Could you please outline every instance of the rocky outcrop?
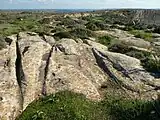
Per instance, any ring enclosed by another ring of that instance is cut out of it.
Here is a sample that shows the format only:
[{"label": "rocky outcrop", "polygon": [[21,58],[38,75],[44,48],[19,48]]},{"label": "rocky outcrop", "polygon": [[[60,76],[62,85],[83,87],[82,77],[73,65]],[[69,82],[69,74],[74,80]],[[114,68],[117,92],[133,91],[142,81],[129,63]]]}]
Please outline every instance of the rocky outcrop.
[{"label": "rocky outcrop", "polygon": [[18,116],[33,100],[37,99],[42,96],[53,94],[60,91],[68,90],[73,91],[79,93],[83,93],[88,98],[94,100],[100,100],[103,98],[102,89],[108,90],[108,83],[112,82],[116,84],[115,85],[120,87],[126,94],[134,98],[147,99],[149,100],[153,98],[155,99],[159,91],[160,86],[159,79],[151,75],[143,69],[141,65],[140,60],[118,53],[109,52],[106,47],[100,44],[93,41],[87,40],[83,41],[79,39],[80,40],[66,39],[62,39],[56,42],[53,37],[45,35],[41,36],[35,33],[22,32],[17,35],[10,36],[5,41],[8,42],[8,47],[0,51],[0,119],[14,120],[16,116]]},{"label": "rocky outcrop", "polygon": [[160,18],[160,14],[159,10],[134,10],[132,14],[132,18],[133,16],[132,20],[142,24],[153,25],[160,25],[160,21],[159,23]]},{"label": "rocky outcrop", "polygon": [[135,36],[130,34],[126,31],[125,31],[118,29],[110,29],[112,30],[108,30],[104,31],[106,30],[102,31],[96,31],[97,34],[104,35],[110,35],[118,39],[118,41],[125,44],[129,46],[135,46],[137,47],[149,49],[151,46],[150,42],[144,40],[144,39],[133,37]]},{"label": "rocky outcrop", "polygon": [[95,65],[95,60],[91,50],[88,45],[86,45],[80,42],[81,43],[76,43],[74,40],[70,39],[62,39],[58,45],[53,47],[53,51],[51,56],[50,61],[49,69],[46,82],[47,92],[50,93],[48,94],[57,92],[61,90],[72,90],[72,91],[81,93],[85,94],[88,98],[97,100],[100,99],[100,95],[98,91],[98,87],[105,81],[106,81],[107,77],[103,74],[102,70]]},{"label": "rocky outcrop", "polygon": [[23,98],[23,109],[25,109],[29,103],[43,94],[42,92],[43,84],[43,79],[44,79],[41,73],[40,74],[42,67],[47,65],[46,64],[47,59],[45,58],[48,54],[50,52],[51,46],[47,43],[39,36],[38,35],[32,36],[29,35],[24,33],[20,33],[18,37],[18,46],[21,58],[20,62],[21,60],[23,75],[21,71],[21,75],[21,81],[24,81],[22,82],[21,82]]},{"label": "rocky outcrop", "polygon": [[4,49],[0,51],[0,119],[5,120],[13,120],[20,112],[22,103],[21,102],[22,98],[21,95],[21,91],[19,85],[17,81],[16,69],[17,53],[16,40],[16,36],[11,36],[13,37],[7,38],[10,39],[12,41],[10,45],[7,49]]}]

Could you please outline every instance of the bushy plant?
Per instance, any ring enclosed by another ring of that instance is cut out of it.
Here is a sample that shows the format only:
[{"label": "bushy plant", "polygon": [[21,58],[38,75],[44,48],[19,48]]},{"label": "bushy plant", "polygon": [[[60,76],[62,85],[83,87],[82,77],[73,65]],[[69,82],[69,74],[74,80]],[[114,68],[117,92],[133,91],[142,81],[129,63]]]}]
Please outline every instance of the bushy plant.
[{"label": "bushy plant", "polygon": [[95,37],[95,36],[94,32],[88,29],[82,28],[77,28],[75,29],[71,31],[70,30],[70,34],[76,38],[81,38],[82,39],[90,37]]},{"label": "bushy plant", "polygon": [[51,18],[47,17],[44,18],[38,21],[42,24],[51,24],[49,23],[53,20]]},{"label": "bushy plant", "polygon": [[139,38],[141,38],[148,41],[152,41],[152,37],[153,38],[151,33],[146,32],[142,30],[130,30],[132,31],[128,31],[136,37]]},{"label": "bushy plant", "polygon": [[69,31],[65,31],[59,32],[54,35],[55,38],[60,38],[58,39],[65,38],[73,38],[71,39],[81,38],[82,39],[90,37],[95,37],[96,35],[90,30],[83,28],[76,28],[74,29]]},{"label": "bushy plant", "polygon": [[13,34],[16,34],[22,31],[32,31],[36,32],[41,30],[43,26],[43,28],[47,28],[46,27],[41,25],[40,23],[33,19],[21,19],[23,20],[19,19],[15,19],[17,20],[14,20],[6,27],[1,30],[0,29],[0,34],[5,37]]},{"label": "bushy plant", "polygon": [[155,27],[153,32],[158,33],[160,33],[160,26],[157,26]]},{"label": "bushy plant", "polygon": [[149,56],[151,57],[148,57],[142,61],[142,64],[147,71],[152,72],[158,74],[159,77],[160,75],[160,59],[155,57],[156,58]]},{"label": "bushy plant", "polygon": [[22,114],[16,119],[19,120],[159,120],[159,117],[155,107],[159,105],[154,103],[157,103],[153,101],[150,102],[142,100],[136,100],[124,98],[120,96],[110,95],[106,95],[106,97],[101,102],[97,102],[86,99],[84,95],[71,92],[67,91],[63,91],[63,92],[56,93],[55,95],[50,95],[46,97],[40,99],[30,104]]},{"label": "bushy plant", "polygon": [[63,32],[59,32],[55,34],[54,35],[55,38],[57,39],[68,38],[72,38],[71,34],[69,32],[65,31]]},{"label": "bushy plant", "polygon": [[141,60],[142,66],[148,71],[152,73],[154,73],[158,74],[159,77],[160,75],[160,60],[158,56],[157,55],[159,54],[157,53],[156,55],[157,57],[153,57],[153,54],[150,52],[138,50],[128,46],[124,44],[112,44],[114,45],[110,45],[108,49],[110,50],[108,51],[116,52],[128,55],[129,56],[134,57],[140,60]]},{"label": "bushy plant", "polygon": [[6,44],[3,37],[0,36],[0,50],[6,47]]},{"label": "bushy plant", "polygon": [[116,52],[128,55],[129,56],[134,57],[141,60],[147,59],[145,58],[152,55],[151,54],[150,52],[138,50],[134,48],[129,46],[126,44],[121,43],[117,43],[109,46],[109,51]]},{"label": "bushy plant", "polygon": [[81,94],[78,94],[67,91],[63,92],[61,92],[54,95],[51,95],[41,99],[30,104],[27,108],[19,118],[16,119],[19,120],[32,120],[34,117],[34,120],[105,120],[103,117],[102,111],[97,107],[97,103],[89,100],[85,98],[86,97]]},{"label": "bushy plant", "polygon": [[116,52],[124,54],[129,51],[130,51],[130,48],[126,45],[124,44],[116,43],[110,46],[109,47],[109,51],[114,52]]},{"label": "bushy plant", "polygon": [[59,25],[63,25],[68,26],[72,25],[77,24],[77,22],[71,18],[69,17],[65,17],[67,18],[62,19],[61,23],[59,23]]},{"label": "bushy plant", "polygon": [[94,23],[90,22],[86,24],[86,28],[94,31],[96,30],[100,30],[98,28]]},{"label": "bushy plant", "polygon": [[22,31],[20,27],[16,27],[12,26],[14,27],[3,28],[5,29],[0,30],[0,33],[3,37],[10,36],[10,35],[20,33],[18,32]]},{"label": "bushy plant", "polygon": [[111,42],[114,38],[110,36],[102,36],[98,38],[98,42],[102,44],[107,46],[110,45]]},{"label": "bushy plant", "polygon": [[129,25],[125,26],[123,30],[128,31],[133,31],[134,29],[134,27],[132,26],[127,26]]},{"label": "bushy plant", "polygon": [[65,29],[63,27],[57,26],[49,32],[54,33],[56,33],[65,31]]},{"label": "bushy plant", "polygon": [[101,30],[107,30],[108,28],[108,26],[103,22],[98,22],[100,21],[96,22],[95,21],[96,26]]},{"label": "bushy plant", "polygon": [[[111,98],[105,99],[105,100],[102,105],[103,105],[106,110],[104,111],[108,111],[111,117],[110,116],[110,120],[140,120],[151,120],[153,119],[155,114],[152,116],[151,111],[154,110],[153,103],[151,102],[138,100],[126,99],[120,97],[116,97],[116,98],[112,96],[109,97]],[[154,120],[158,120],[158,118],[158,116],[154,117],[157,118],[157,119]],[[110,109],[109,111],[107,110]],[[156,114],[157,116],[157,113]]]}]

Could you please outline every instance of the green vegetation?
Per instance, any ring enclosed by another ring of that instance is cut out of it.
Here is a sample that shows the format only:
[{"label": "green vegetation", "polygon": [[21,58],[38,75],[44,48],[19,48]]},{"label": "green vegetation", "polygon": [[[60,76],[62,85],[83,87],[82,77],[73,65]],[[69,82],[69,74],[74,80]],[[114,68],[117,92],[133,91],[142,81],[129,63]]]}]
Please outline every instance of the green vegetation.
[{"label": "green vegetation", "polygon": [[11,26],[7,28],[2,28],[4,29],[0,30],[0,35],[2,35],[4,37],[14,34],[16,34],[20,32],[21,30],[21,28],[19,27]]},{"label": "green vegetation", "polygon": [[158,107],[157,102],[151,102],[140,100],[129,100],[121,97],[117,97],[113,95],[111,96],[106,96],[106,97],[103,101],[99,102],[95,102],[87,99],[83,95],[67,91],[63,92],[62,92],[42,98],[41,99],[30,104],[22,114],[17,120],[158,120],[159,118],[157,111],[156,111],[154,106]]},{"label": "green vegetation", "polygon": [[77,28],[75,29],[71,31],[70,30],[70,34],[76,38],[81,38],[82,39],[90,37],[96,37],[96,36],[93,31],[89,30],[90,29],[81,28]]},{"label": "green vegetation", "polygon": [[64,38],[72,38],[71,34],[68,32],[57,32],[59,33],[54,34],[55,39],[59,39],[57,40]]},{"label": "green vegetation", "polygon": [[94,31],[97,30],[107,30],[109,28],[105,22],[101,21],[90,21],[92,22],[88,22],[86,25],[87,28]]},{"label": "green vegetation", "polygon": [[57,39],[66,38],[70,38],[74,39],[79,38],[84,39],[90,37],[96,37],[96,35],[94,34],[95,33],[90,30],[82,28],[76,28],[70,31],[60,32],[59,32],[54,35],[55,38]]},{"label": "green vegetation", "polygon": [[105,17],[99,16],[93,16],[91,17],[92,16],[86,18],[88,22],[87,21],[86,28],[94,31],[99,30],[107,30],[109,28],[106,22],[105,21]]},{"label": "green vegetation", "polygon": [[97,120],[102,118],[102,120],[103,120],[103,115],[101,110],[98,108],[97,107],[98,103],[90,101],[85,98],[85,96],[66,91],[66,92],[57,93],[56,95],[51,95],[47,97],[41,99],[30,104],[18,120],[95,120],[95,119]]},{"label": "green vegetation", "polygon": [[60,21],[62,22],[58,24],[60,25],[68,26],[78,24],[76,21],[69,17],[65,17],[67,18],[64,18]]},{"label": "green vegetation", "polygon": [[160,76],[160,59],[158,58],[153,58],[153,56],[151,57],[152,56],[148,57],[142,61],[142,65],[144,66],[147,71],[155,73],[159,76]]},{"label": "green vegetation", "polygon": [[110,46],[109,47],[109,51],[116,52],[128,55],[129,56],[137,58],[138,59],[143,60],[147,57],[152,55],[151,54],[150,52],[138,50],[132,47],[130,47],[126,44],[122,43],[116,43]]},{"label": "green vegetation", "polygon": [[47,25],[47,24],[49,20],[48,20],[49,18],[43,16],[48,16],[51,14],[49,13],[42,13],[38,12],[40,13],[33,12],[35,13],[29,12],[9,12],[5,11],[0,13],[1,17],[0,15],[0,35],[4,37],[14,34],[16,34],[22,31],[31,31],[41,33],[43,30],[45,34],[46,33],[49,32],[50,29]]},{"label": "green vegetation", "polygon": [[134,57],[141,60],[142,66],[148,71],[154,73],[160,74],[160,60],[158,56],[156,55],[158,54],[154,55],[158,57],[157,58],[153,58],[153,54],[150,52],[138,50],[132,47],[130,47],[127,45],[122,43],[120,44],[116,43],[118,44],[114,44],[108,47],[109,51],[116,52],[128,55],[129,56]]},{"label": "green vegetation", "polygon": [[6,47],[6,45],[5,41],[3,37],[0,37],[0,51],[1,49]]},{"label": "green vegetation", "polygon": [[90,22],[86,24],[86,28],[94,31],[99,30],[98,28],[94,23]]},{"label": "green vegetation", "polygon": [[4,25],[4,29],[3,27],[1,31],[0,29],[0,34],[4,36],[4,37],[7,36],[14,34],[16,34],[22,31],[34,31],[34,29],[40,29],[38,28],[42,25],[41,24],[34,20],[31,19],[19,20],[20,19],[16,20],[11,23],[10,24],[10,25],[6,27]]},{"label": "green vegetation", "polygon": [[63,27],[57,26],[50,31],[52,33],[64,32],[65,30]]},{"label": "green vegetation", "polygon": [[152,41],[152,37],[153,38],[151,33],[146,32],[142,30],[132,30],[128,32],[132,34],[136,37],[139,38],[141,38],[148,41]]},{"label": "green vegetation", "polygon": [[104,112],[105,110],[106,114],[109,113],[110,117],[110,119],[108,120],[154,120],[152,119],[157,120],[159,119],[159,117],[157,113],[152,114],[151,112],[156,110],[155,109],[153,105],[156,103],[152,102],[149,102],[141,100],[123,99],[125,98],[109,96],[108,98],[101,102],[104,108]]},{"label": "green vegetation", "polygon": [[128,25],[124,27],[123,30],[128,31],[133,31],[135,29],[132,25],[130,26]]},{"label": "green vegetation", "polygon": [[98,38],[98,42],[106,46],[110,45],[111,43],[114,39],[114,38],[108,35],[109,36],[102,36]]},{"label": "green vegetation", "polygon": [[160,26],[155,26],[154,30],[153,31],[153,32],[158,33],[160,33]]}]

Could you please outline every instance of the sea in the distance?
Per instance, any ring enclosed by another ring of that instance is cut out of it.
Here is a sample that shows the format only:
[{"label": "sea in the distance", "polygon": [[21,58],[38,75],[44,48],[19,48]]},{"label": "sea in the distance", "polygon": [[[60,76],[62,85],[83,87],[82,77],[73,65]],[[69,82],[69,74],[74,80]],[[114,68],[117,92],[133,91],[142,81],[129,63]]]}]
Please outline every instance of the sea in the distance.
[{"label": "sea in the distance", "polygon": [[[70,13],[85,12],[89,12],[99,10],[126,10],[124,9],[131,10],[142,10],[144,9],[137,8],[133,9],[135,8],[123,8],[125,9],[119,8],[114,8],[110,9],[0,9],[0,11],[13,11],[18,12],[16,11],[21,12],[47,12],[62,13]],[[145,9],[148,10],[160,10],[158,9]]]},{"label": "sea in the distance", "polygon": [[2,9],[4,10],[1,9],[0,11],[18,11],[31,12],[49,12],[62,13],[67,13],[80,12],[87,12],[96,10],[94,9]]}]

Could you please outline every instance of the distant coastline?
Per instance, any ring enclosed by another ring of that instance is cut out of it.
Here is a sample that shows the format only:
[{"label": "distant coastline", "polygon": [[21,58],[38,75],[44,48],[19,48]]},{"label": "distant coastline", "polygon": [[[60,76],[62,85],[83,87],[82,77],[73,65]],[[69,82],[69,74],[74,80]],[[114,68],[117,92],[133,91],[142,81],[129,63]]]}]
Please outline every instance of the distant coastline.
[{"label": "distant coastline", "polygon": [[5,11],[20,12],[47,12],[62,13],[70,13],[85,12],[99,11],[104,10],[160,10],[159,8],[155,9],[150,9],[136,8],[114,8],[110,9],[112,8],[108,9],[107,8],[105,9],[0,9],[0,11]]},{"label": "distant coastline", "polygon": [[62,13],[68,13],[81,12],[90,12],[96,10],[100,10],[98,9],[0,9],[0,11],[19,11],[17,12],[22,11],[26,12],[24,11],[30,12],[28,11],[35,12],[49,12]]}]

